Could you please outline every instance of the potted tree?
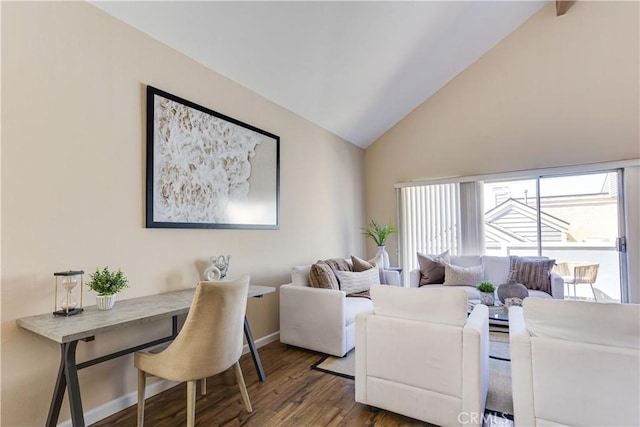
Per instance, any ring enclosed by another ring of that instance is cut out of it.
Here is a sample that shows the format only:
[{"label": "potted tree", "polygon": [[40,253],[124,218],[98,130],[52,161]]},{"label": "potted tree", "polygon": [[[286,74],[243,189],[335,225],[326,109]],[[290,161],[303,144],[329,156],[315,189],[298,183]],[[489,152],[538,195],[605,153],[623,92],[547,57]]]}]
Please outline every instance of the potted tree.
[{"label": "potted tree", "polygon": [[492,283],[487,281],[483,281],[476,286],[476,288],[480,293],[480,299],[481,303],[490,306],[494,306],[495,299],[494,295],[495,287]]},{"label": "potted tree", "polygon": [[90,289],[98,293],[96,300],[99,310],[107,310],[112,308],[115,302],[116,296],[117,293],[128,287],[128,280],[121,270],[112,271],[107,267],[102,268],[104,269],[97,268],[95,272],[90,275],[90,280],[87,284]]},{"label": "potted tree", "polygon": [[372,239],[376,244],[378,248],[377,255],[381,256],[383,260],[383,268],[389,268],[389,257],[385,247],[386,241],[390,234],[397,232],[396,228],[390,224],[383,226],[379,225],[375,220],[372,220],[366,228],[362,228],[363,232],[362,234],[367,237]]}]

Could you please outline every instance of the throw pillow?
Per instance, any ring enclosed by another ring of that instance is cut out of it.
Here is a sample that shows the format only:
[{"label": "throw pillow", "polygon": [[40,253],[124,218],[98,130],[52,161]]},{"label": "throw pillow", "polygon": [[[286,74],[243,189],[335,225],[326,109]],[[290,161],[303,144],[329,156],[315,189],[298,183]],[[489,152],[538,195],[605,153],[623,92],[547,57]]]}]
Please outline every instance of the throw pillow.
[{"label": "throw pillow", "polygon": [[352,268],[346,260],[342,258],[333,258],[331,259],[327,259],[323,261],[325,263],[329,265],[334,272],[339,271],[352,271]]},{"label": "throw pillow", "polygon": [[510,256],[511,266],[511,279],[526,286],[529,289],[536,290],[540,290],[550,294],[551,293],[549,275],[555,264],[555,259],[549,259],[545,257],[528,257]]},{"label": "throw pillow", "polygon": [[385,284],[385,275],[382,262],[381,256],[377,256],[367,261],[352,255],[351,258],[353,270],[355,272],[363,271],[367,270],[371,268],[375,268],[378,270],[380,278],[380,284]]},{"label": "throw pillow", "polygon": [[347,295],[360,293],[361,292],[368,291],[373,284],[380,284],[379,279],[379,272],[374,268],[359,272],[337,271],[336,275],[343,291],[345,291]]},{"label": "throw pillow", "polygon": [[447,286],[456,285],[475,286],[483,280],[483,266],[481,265],[465,267],[444,263],[445,273],[445,279],[443,285]]},{"label": "throw pillow", "polygon": [[318,262],[312,265],[309,274],[309,286],[317,288],[322,288],[338,290],[340,289],[337,279],[333,270],[326,262],[319,260]]},{"label": "throw pillow", "polygon": [[354,272],[360,272],[365,271],[372,268],[376,268],[376,264],[374,263],[369,262],[355,256],[351,255],[352,266]]},{"label": "throw pillow", "polygon": [[417,256],[420,269],[420,281],[419,286],[430,284],[443,284],[445,277],[445,271],[444,262],[449,263],[450,261],[449,251],[448,250],[438,255],[430,255],[417,253]]}]

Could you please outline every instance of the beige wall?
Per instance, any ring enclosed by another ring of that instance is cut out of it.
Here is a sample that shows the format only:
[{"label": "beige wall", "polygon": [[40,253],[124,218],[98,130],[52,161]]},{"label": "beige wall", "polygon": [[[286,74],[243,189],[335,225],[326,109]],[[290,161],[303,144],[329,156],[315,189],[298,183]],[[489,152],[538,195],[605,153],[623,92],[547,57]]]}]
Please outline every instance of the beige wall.
[{"label": "beige wall", "polygon": [[[288,281],[291,266],[333,256],[363,255],[364,243],[359,228],[364,222],[363,151],[103,13],[88,3],[2,3],[2,223],[1,293],[2,317],[2,426],[41,426],[45,421],[59,358],[59,346],[15,326],[18,317],[48,312],[53,308],[53,272],[69,269],[93,270],[98,266],[121,267],[133,285],[119,297],[123,299],[193,286],[198,281],[210,255],[232,254],[230,275],[250,272],[253,283],[277,286]],[[144,229],[145,171],[145,87],[149,84],[281,136],[281,229],[276,231]],[[80,371],[85,411],[135,390],[135,377],[130,356]],[[168,323],[99,336],[95,342],[78,344],[80,361],[158,336],[169,329]],[[278,293],[248,303],[248,316],[257,339],[278,331]],[[94,293],[85,292],[86,304],[94,304]],[[65,403],[61,420],[69,418]]]},{"label": "beige wall", "polygon": [[[394,184],[414,180],[493,173],[636,158],[640,157],[639,124],[639,4],[635,2],[580,2],[574,2],[564,17],[556,17],[553,2],[548,5],[381,137],[365,151],[365,175],[367,216],[397,221]],[[388,248],[392,258],[396,257],[397,239],[390,239]],[[369,254],[375,249],[368,246]]]}]

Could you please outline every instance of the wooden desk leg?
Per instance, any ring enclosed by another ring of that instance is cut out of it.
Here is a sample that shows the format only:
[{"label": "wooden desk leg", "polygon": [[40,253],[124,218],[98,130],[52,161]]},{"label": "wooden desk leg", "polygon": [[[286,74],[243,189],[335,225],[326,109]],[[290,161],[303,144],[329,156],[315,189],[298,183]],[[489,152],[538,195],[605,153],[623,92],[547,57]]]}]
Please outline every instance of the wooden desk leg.
[{"label": "wooden desk leg", "polygon": [[250,328],[247,317],[245,315],[244,323],[244,327],[245,337],[246,337],[256,370],[260,381],[265,382],[266,378],[261,362]]},{"label": "wooden desk leg", "polygon": [[71,418],[73,427],[85,427],[84,417],[80,392],[76,362],[76,348],[79,341],[74,341],[66,343],[65,360],[65,373],[70,406]]}]

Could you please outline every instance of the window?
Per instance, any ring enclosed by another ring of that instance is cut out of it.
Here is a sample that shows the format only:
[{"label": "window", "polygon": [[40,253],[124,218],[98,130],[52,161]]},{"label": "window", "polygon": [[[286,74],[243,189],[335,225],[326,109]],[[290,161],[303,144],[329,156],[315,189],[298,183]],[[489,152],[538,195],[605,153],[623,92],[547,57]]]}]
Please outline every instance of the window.
[{"label": "window", "polygon": [[[604,302],[619,302],[627,300],[626,271],[626,255],[622,253],[625,231],[623,198],[620,193],[623,181],[623,168],[606,168],[607,164],[598,168],[594,166],[559,168],[524,172],[401,184],[397,184],[399,215],[400,264],[404,271],[409,272],[417,268],[416,252],[436,254],[449,250],[452,255],[462,254],[515,255],[547,256],[557,260],[557,272],[567,277],[565,295],[571,298]],[[590,265],[591,279],[570,280],[584,270]],[[616,166],[636,167],[637,161],[616,162]],[[405,286],[410,274],[404,274]]]}]

